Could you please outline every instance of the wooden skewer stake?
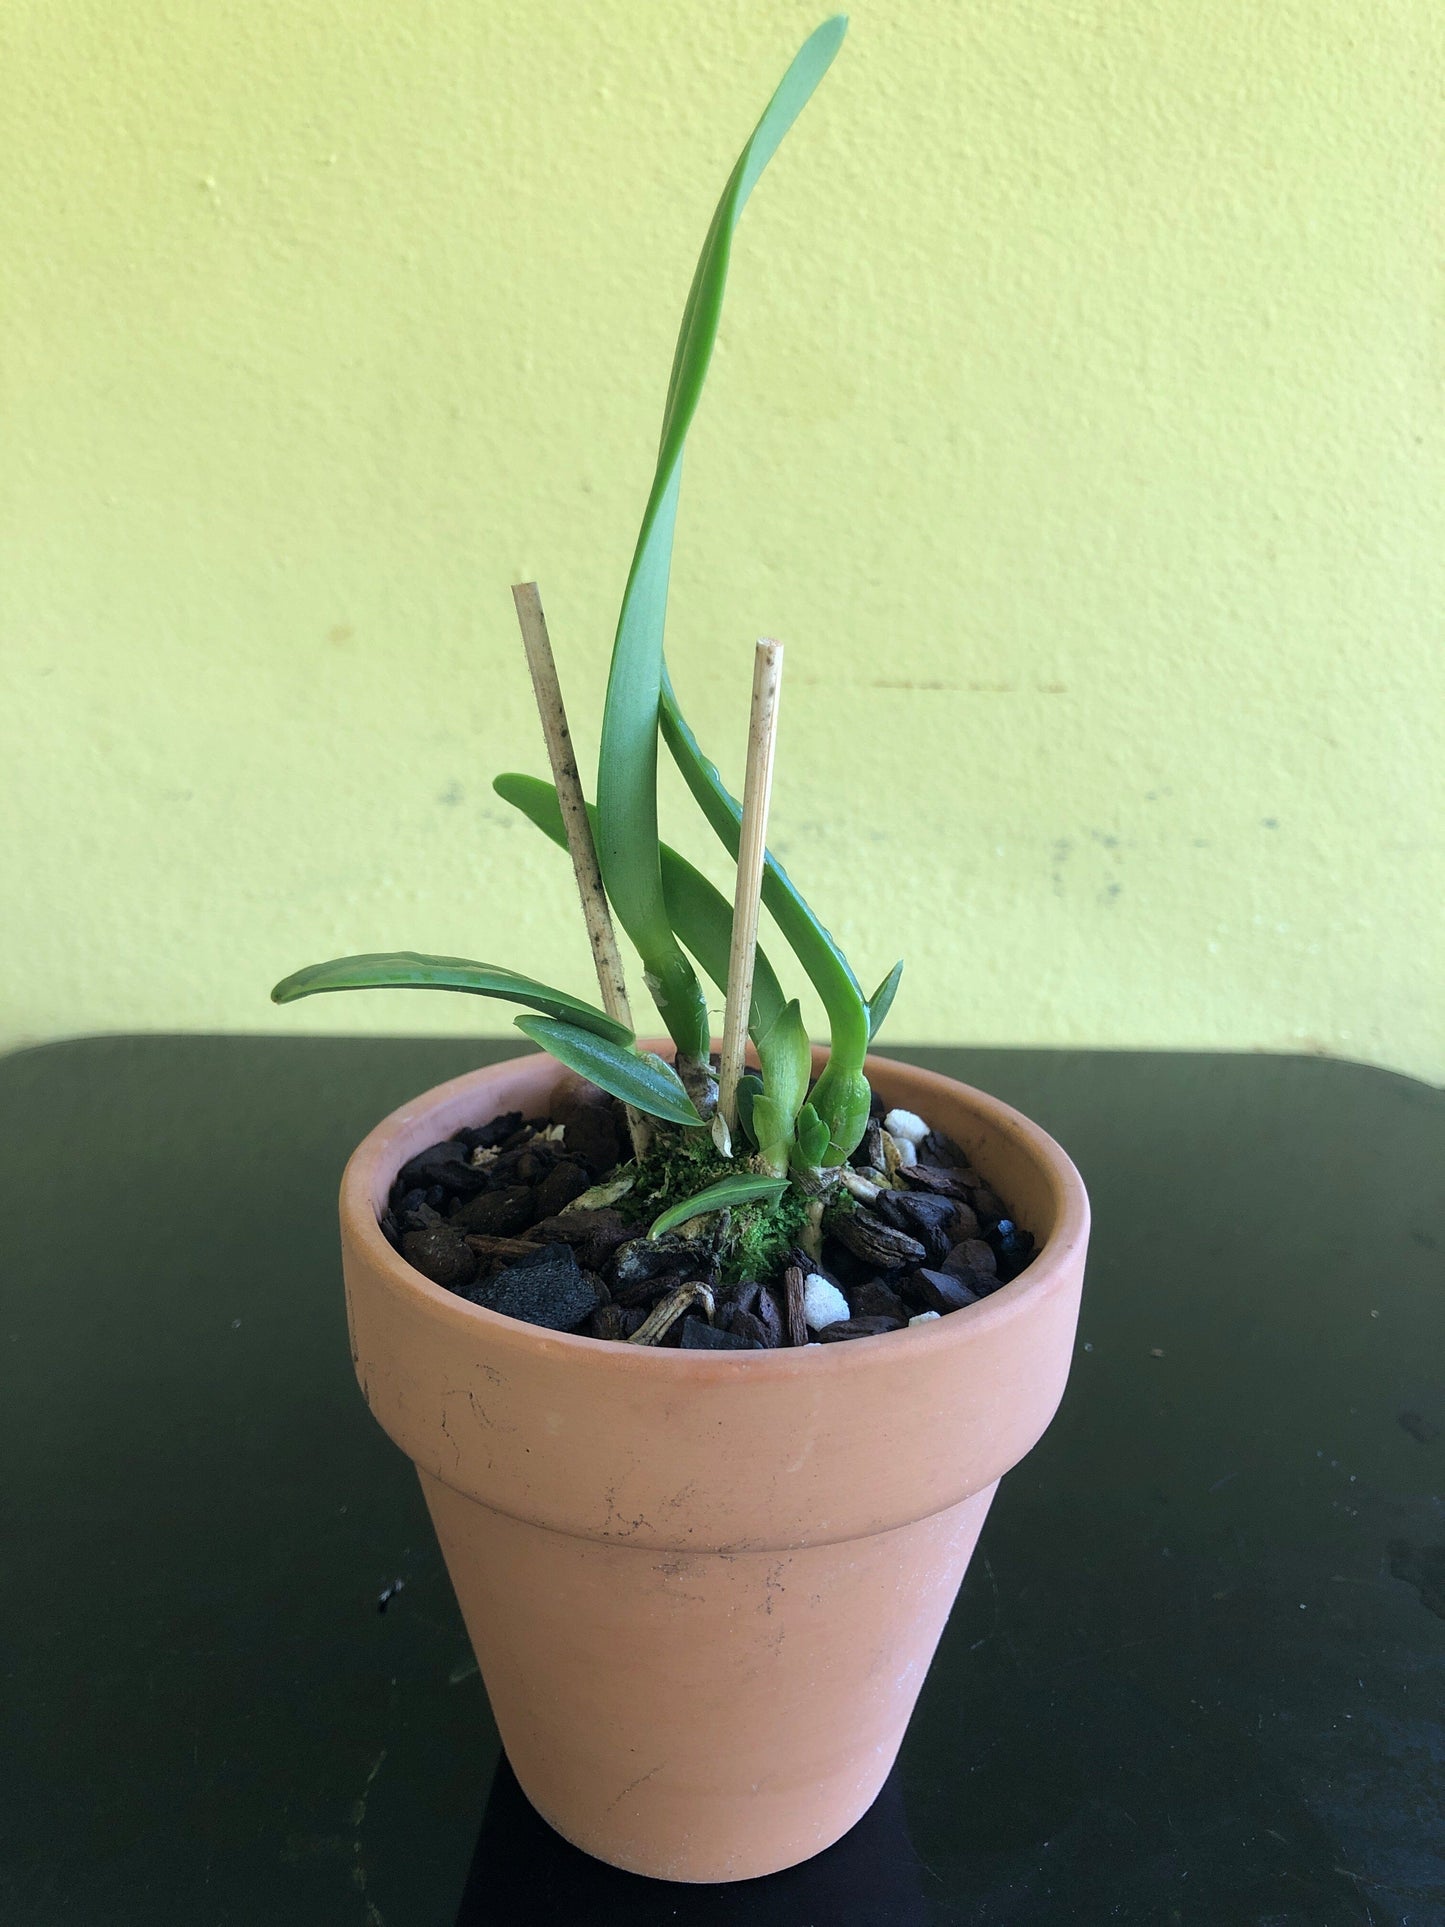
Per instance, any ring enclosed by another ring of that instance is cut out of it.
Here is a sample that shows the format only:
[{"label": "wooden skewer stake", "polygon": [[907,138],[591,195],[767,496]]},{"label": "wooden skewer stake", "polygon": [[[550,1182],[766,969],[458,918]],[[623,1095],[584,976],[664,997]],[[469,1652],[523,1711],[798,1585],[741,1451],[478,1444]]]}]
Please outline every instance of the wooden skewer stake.
[{"label": "wooden skewer stake", "polygon": [[724,1028],[719,1075],[719,1111],[731,1136],[737,1136],[737,1088],[743,1071],[752,992],[779,707],[783,644],[764,638],[756,644],[746,771],[741,821]]},{"label": "wooden skewer stake", "polygon": [[[609,1016],[632,1031],[633,1021],[626,991],[622,962],[604,889],[537,583],[514,584],[512,591],[598,979],[603,1007]],[[626,1109],[634,1155],[643,1156],[650,1136],[646,1120],[630,1106]]]}]

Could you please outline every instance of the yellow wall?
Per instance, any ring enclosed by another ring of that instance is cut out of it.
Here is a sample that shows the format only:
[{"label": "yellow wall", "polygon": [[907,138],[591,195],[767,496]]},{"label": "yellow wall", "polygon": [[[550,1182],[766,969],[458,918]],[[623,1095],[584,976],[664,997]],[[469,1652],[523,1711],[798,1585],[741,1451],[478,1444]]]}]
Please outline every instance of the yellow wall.
[{"label": "yellow wall", "polygon": [[[1442,17],[1437,0],[897,0],[858,7],[841,59],[760,188],[740,230],[721,348],[688,459],[670,625],[678,682],[702,736],[737,773],[754,635],[790,644],[774,842],[871,985],[901,952],[910,966],[891,1029],[897,1039],[1310,1049],[1443,1075],[1440,624],[1445,529],[1440,378]],[[281,973],[339,951],[398,945],[483,955],[589,988],[567,867],[488,793],[496,769],[544,769],[507,586],[538,576],[588,759],[683,293],[725,170],[820,1],[388,0],[56,0],[6,10],[0,59],[3,442],[4,1038],[137,1028],[506,1029],[504,1007],[389,993],[273,1011],[265,992]],[[670,788],[676,841],[710,851]]]}]

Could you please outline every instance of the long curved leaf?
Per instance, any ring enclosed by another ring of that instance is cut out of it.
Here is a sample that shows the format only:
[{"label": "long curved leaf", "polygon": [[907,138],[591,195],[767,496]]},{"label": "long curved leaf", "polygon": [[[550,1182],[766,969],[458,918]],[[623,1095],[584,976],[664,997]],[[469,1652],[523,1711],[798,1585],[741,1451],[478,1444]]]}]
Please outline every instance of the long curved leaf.
[{"label": "long curved leaf", "polygon": [[764,1200],[775,1204],[787,1189],[787,1179],[740,1175],[724,1179],[662,1212],[650,1227],[648,1237],[656,1238],[693,1218],[742,1204]]},{"label": "long curved leaf", "polygon": [[397,951],[344,957],[301,969],[275,985],[271,1000],[282,1005],[313,994],[352,989],[443,989],[501,999],[526,1005],[606,1039],[630,1044],[632,1032],[584,1001],[507,969],[464,959]]},{"label": "long curved leaf", "polygon": [[[726,994],[732,930],[732,907],[724,896],[695,866],[666,844],[659,845],[666,908],[674,933],[717,987]],[[507,771],[493,779],[493,789],[562,849],[568,849],[566,830],[554,785],[525,774]],[[786,1000],[773,967],[760,945],[755,954],[755,970],[749,1029],[755,1041],[768,1031],[782,1010]],[[597,834],[596,806],[588,804],[587,809],[595,841]]]},{"label": "long curved leaf", "polygon": [[706,1128],[676,1073],[656,1055],[628,1048],[567,1022],[545,1017],[519,1017],[514,1020],[517,1028],[566,1066],[634,1108],[671,1123],[690,1128]]},{"label": "long curved leaf", "polygon": [[680,1047],[698,1055],[707,1054],[707,1018],[702,992],[669,922],[658,848],[656,781],[658,708],[663,676],[663,633],[683,450],[716,339],[733,232],[752,187],[826,71],[847,29],[840,15],[815,30],[793,60],[732,171],[710,226],[689,292],[671,374],[657,463],[622,603],[606,697],[597,790],[599,822],[598,853],[607,894],[643,959],[658,1007]]}]

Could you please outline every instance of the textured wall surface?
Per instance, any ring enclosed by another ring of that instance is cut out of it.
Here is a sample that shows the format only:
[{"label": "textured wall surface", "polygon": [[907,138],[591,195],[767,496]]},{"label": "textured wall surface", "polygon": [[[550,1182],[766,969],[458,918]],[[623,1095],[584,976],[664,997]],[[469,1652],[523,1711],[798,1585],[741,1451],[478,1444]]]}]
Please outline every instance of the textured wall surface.
[{"label": "textured wall surface", "polygon": [[[738,776],[753,637],[789,643],[773,841],[870,986],[901,953],[909,969],[891,1027],[898,1039],[1314,1049],[1445,1075],[1441,851],[1445,459],[1441,398],[1441,14],[1436,0],[1080,0],[1071,6],[896,0],[859,8],[839,62],[756,194],[739,233],[723,334],[685,479],[669,635],[680,691],[706,744]],[[60,0],[7,10],[0,70],[4,564],[1,727],[5,1041],[127,1028],[506,1028],[504,1007],[395,993],[272,1010],[268,986],[303,961],[394,945],[482,955],[589,989],[589,963],[565,862],[489,794],[496,769],[545,769],[507,585],[539,577],[585,761],[593,754],[608,648],[649,471],[678,315],[716,192],[775,79],[823,7],[778,0],[382,4],[384,0]],[[668,829],[711,866],[709,839],[670,780]]]}]

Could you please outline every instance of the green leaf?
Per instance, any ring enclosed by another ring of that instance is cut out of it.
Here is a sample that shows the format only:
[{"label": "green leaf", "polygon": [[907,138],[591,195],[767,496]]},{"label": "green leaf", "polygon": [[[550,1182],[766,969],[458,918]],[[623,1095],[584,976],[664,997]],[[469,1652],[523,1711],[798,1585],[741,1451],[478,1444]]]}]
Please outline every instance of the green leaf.
[{"label": "green leaf", "polygon": [[599,859],[607,895],[641,954],[658,1008],[679,1046],[693,1055],[706,1056],[708,1028],[702,990],[669,922],[658,844],[656,781],[658,708],[663,676],[663,634],[683,451],[716,339],[734,229],[755,182],[829,66],[847,28],[840,15],[815,30],[795,57],[733,169],[710,226],[689,292],[671,373],[657,463],[622,603],[607,689],[597,787]]},{"label": "green leaf", "polygon": [[318,993],[354,989],[444,989],[522,1003],[606,1039],[630,1044],[633,1033],[588,1003],[504,968],[464,959],[397,951],[344,957],[299,970],[276,985],[270,996],[279,1005]]},{"label": "green leaf", "polygon": [[671,1123],[690,1128],[706,1128],[674,1070],[654,1054],[622,1046],[568,1022],[545,1017],[517,1017],[516,1027],[565,1065],[632,1107]]},{"label": "green leaf", "polygon": [[878,987],[868,1004],[869,1022],[869,1042],[873,1040],[892,1006],[904,969],[903,960],[899,960]]},{"label": "green leaf", "polygon": [[809,1102],[803,1106],[797,1117],[795,1135],[796,1141],[795,1160],[801,1168],[816,1168],[820,1166],[829,1148],[830,1137],[829,1128]]},{"label": "green leaf", "polygon": [[740,1175],[724,1179],[662,1212],[649,1229],[648,1237],[656,1238],[693,1218],[742,1204],[761,1201],[776,1203],[787,1189],[787,1179]]},{"label": "green leaf", "polygon": [[[725,996],[731,944],[732,907],[724,895],[690,862],[664,843],[658,848],[668,916],[675,935]],[[562,849],[568,849],[566,831],[554,785],[522,773],[505,773],[494,778],[493,791],[516,808]],[[786,1002],[777,976],[761,945],[757,948],[749,1030],[755,1041],[775,1020]],[[595,806],[587,805],[595,842],[598,832]]]},{"label": "green leaf", "polygon": [[[861,1122],[857,1122],[856,1090],[869,1040],[868,1007],[853,972],[835,943],[771,853],[766,856],[762,893],[764,903],[820,995],[829,1018],[830,1058],[814,1089],[813,1101],[834,1135],[835,1162],[841,1162],[855,1146],[867,1121],[866,1104]],[[730,854],[736,859],[740,835],[741,807],[725,786],[715,766],[705,757],[681,712],[665,671],[660,716],[665,741],[702,812]],[[856,1121],[858,1134],[847,1141]]]}]

